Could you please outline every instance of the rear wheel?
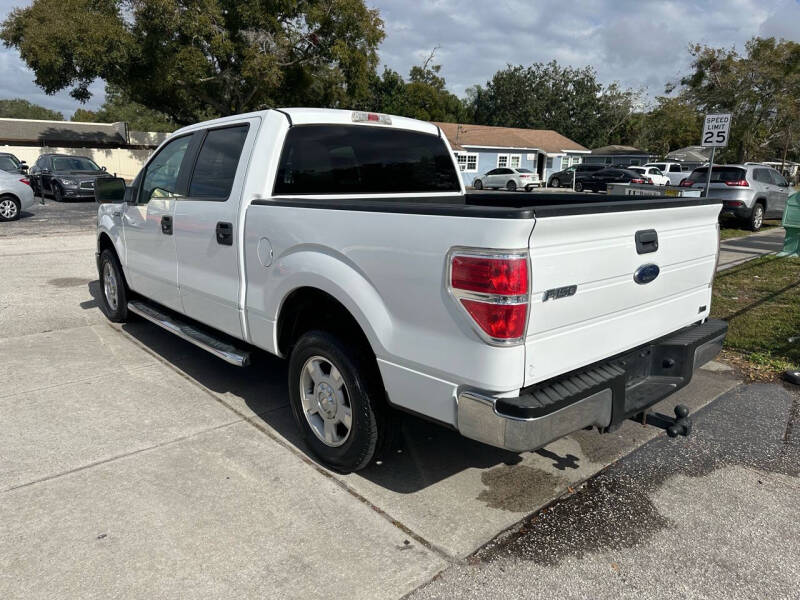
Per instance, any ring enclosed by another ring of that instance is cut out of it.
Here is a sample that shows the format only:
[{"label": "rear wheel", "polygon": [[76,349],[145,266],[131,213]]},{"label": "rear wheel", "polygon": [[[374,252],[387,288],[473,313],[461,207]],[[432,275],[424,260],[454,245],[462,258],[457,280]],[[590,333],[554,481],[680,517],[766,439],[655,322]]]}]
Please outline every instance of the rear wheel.
[{"label": "rear wheel", "polygon": [[473,183],[473,187],[474,189],[479,190],[483,189],[483,185],[481,180],[480,179],[476,179]]},{"label": "rear wheel", "polygon": [[754,231],[758,231],[761,227],[763,223],[764,213],[764,207],[762,203],[759,202],[754,205],[748,224],[750,230]]},{"label": "rear wheel", "polygon": [[0,221],[10,221],[19,219],[21,207],[20,202],[12,196],[7,195],[0,197]]},{"label": "rear wheel", "polygon": [[312,452],[325,464],[341,472],[353,472],[364,468],[369,464],[379,445],[385,439],[386,411],[383,403],[385,395],[374,360],[369,350],[356,342],[345,343],[340,337],[324,331],[314,330],[302,335],[291,352],[288,378],[291,407],[295,421]]},{"label": "rear wheel", "polygon": [[507,182],[506,186],[506,190],[509,191],[516,191],[517,187],[515,181],[511,180]]},{"label": "rear wheel", "polygon": [[556,177],[552,179],[551,178],[550,186],[555,188],[559,188],[560,186],[560,179]]}]

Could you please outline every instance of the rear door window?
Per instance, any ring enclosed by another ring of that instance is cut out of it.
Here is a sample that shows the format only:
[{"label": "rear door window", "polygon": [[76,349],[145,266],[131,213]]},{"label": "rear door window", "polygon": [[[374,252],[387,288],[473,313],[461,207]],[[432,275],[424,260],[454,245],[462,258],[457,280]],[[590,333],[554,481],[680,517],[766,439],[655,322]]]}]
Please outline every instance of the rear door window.
[{"label": "rear door window", "polygon": [[672,172],[681,172],[682,170],[680,165],[678,165],[672,164],[674,165],[670,165],[669,171]]},{"label": "rear door window", "polygon": [[226,200],[230,194],[242,150],[249,128],[248,124],[234,126],[208,131],[204,140],[196,161],[189,189],[188,196],[194,199],[209,199]]},{"label": "rear door window", "polygon": [[453,164],[453,160],[444,143],[437,135],[365,125],[305,125],[292,127],[288,132],[282,152],[274,189],[276,195],[312,194],[316,195],[454,192],[460,191],[459,177]]}]

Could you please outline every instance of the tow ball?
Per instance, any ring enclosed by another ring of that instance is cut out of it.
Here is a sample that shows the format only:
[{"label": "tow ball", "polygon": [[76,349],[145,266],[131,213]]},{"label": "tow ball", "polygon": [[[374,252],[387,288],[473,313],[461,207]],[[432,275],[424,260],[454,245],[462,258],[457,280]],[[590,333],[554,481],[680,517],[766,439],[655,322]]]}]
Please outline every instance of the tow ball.
[{"label": "tow ball", "polygon": [[687,436],[691,433],[692,426],[692,422],[689,416],[689,409],[684,405],[680,404],[674,407],[675,418],[659,413],[646,411],[637,415],[632,419],[639,421],[644,425],[650,425],[666,430],[669,437],[673,438],[680,435]]}]

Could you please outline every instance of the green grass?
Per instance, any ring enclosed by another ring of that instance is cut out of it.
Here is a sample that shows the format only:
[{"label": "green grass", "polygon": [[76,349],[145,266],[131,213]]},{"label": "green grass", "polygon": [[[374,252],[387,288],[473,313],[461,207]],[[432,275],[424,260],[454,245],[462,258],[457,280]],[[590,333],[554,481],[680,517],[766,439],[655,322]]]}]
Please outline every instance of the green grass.
[{"label": "green grass", "polygon": [[[744,229],[742,221],[732,220],[723,220],[720,224],[720,239],[723,240],[750,235],[754,233],[748,229]],[[765,220],[762,225],[761,231],[767,230],[772,228],[779,227],[781,223],[779,220]]]},{"label": "green grass", "polygon": [[800,259],[766,256],[722,272],[715,277],[711,316],[728,320],[729,330],[725,344],[726,348],[739,353],[750,362],[776,371],[800,366]]}]

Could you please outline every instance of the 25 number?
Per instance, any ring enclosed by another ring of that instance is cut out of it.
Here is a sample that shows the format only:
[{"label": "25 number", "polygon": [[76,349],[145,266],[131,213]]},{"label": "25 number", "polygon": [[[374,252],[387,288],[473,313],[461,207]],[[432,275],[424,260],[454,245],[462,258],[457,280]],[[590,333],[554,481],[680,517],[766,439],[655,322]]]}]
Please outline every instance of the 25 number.
[{"label": "25 number", "polygon": [[705,132],[704,137],[703,144],[709,144],[715,142],[718,144],[723,144],[726,139],[726,133],[720,130],[715,132],[711,131]]}]

